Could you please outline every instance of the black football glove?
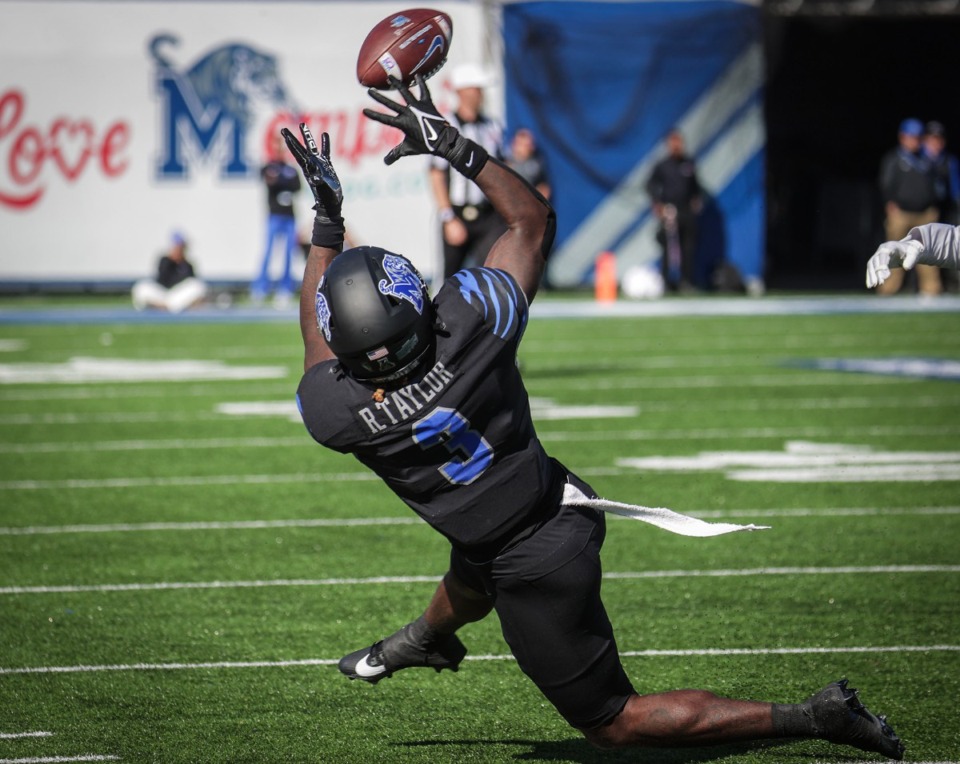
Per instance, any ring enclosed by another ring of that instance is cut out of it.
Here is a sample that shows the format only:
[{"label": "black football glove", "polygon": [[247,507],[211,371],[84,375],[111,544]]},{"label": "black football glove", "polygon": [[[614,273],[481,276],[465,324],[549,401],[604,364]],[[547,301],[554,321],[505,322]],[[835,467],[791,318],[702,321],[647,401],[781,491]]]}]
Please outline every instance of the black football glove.
[{"label": "black football glove", "polygon": [[419,99],[414,98],[410,90],[397,79],[391,76],[390,81],[403,97],[405,104],[400,104],[372,88],[367,93],[378,102],[397,113],[393,115],[368,109],[362,110],[368,118],[399,129],[405,134],[404,140],[386,155],[384,161],[388,166],[404,156],[423,154],[433,154],[448,160],[452,167],[468,178],[474,179],[488,160],[488,154],[485,149],[474,142],[461,136],[456,128],[440,115],[433,103],[423,75],[416,75],[416,82],[420,95]]},{"label": "black football glove", "polygon": [[312,238],[312,243],[317,246],[334,249],[342,248],[345,229],[341,212],[342,202],[342,189],[338,176],[331,163],[329,137],[325,131],[321,136],[321,144],[319,150],[308,126],[304,123],[300,123],[299,128],[304,140],[305,146],[286,128],[281,129],[281,133],[289,150],[299,164],[316,201],[313,207],[316,213]]}]

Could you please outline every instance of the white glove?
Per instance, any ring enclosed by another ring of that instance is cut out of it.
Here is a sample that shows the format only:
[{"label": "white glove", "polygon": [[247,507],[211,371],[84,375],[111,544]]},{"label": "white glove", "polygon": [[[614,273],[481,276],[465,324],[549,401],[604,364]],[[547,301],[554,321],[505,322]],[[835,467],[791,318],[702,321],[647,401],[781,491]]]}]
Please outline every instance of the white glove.
[{"label": "white glove", "polygon": [[867,263],[866,284],[868,288],[879,286],[889,277],[891,268],[900,267],[906,270],[911,269],[915,264],[919,255],[924,249],[922,242],[912,240],[907,241],[895,241],[887,242],[881,245]]}]

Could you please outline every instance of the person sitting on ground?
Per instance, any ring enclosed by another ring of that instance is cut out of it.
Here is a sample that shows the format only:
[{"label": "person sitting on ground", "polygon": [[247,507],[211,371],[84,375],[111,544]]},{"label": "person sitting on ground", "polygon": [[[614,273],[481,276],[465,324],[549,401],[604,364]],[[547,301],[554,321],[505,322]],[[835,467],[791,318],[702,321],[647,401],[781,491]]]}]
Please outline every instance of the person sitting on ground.
[{"label": "person sitting on ground", "polygon": [[206,298],[208,290],[206,283],[197,277],[192,263],[187,259],[188,244],[182,233],[173,233],[170,249],[160,258],[155,278],[142,279],[136,282],[132,289],[132,299],[134,307],[138,310],[149,308],[163,310],[173,313],[179,313],[202,302]]}]

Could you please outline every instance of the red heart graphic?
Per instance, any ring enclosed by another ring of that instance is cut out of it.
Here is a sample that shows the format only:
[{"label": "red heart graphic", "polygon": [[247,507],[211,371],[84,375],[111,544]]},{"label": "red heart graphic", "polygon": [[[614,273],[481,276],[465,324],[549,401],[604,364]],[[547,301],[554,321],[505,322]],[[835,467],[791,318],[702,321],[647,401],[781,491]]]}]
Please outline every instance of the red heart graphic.
[{"label": "red heart graphic", "polygon": [[92,153],[92,146],[94,135],[93,127],[88,120],[70,121],[65,118],[59,118],[51,125],[50,132],[51,147],[50,155],[68,181],[73,181],[80,175]]}]

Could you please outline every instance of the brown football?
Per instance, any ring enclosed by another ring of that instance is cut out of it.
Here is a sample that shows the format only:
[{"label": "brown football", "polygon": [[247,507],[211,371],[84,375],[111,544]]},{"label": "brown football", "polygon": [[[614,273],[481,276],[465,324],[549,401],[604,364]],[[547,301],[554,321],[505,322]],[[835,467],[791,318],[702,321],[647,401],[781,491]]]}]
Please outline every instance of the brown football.
[{"label": "brown football", "polygon": [[408,86],[413,84],[415,75],[420,74],[428,78],[441,68],[447,58],[452,38],[453,29],[450,17],[441,11],[423,8],[417,8],[394,13],[377,24],[366,37],[360,49],[357,64],[357,76],[361,85],[382,90],[390,89],[389,75],[395,77]]}]

